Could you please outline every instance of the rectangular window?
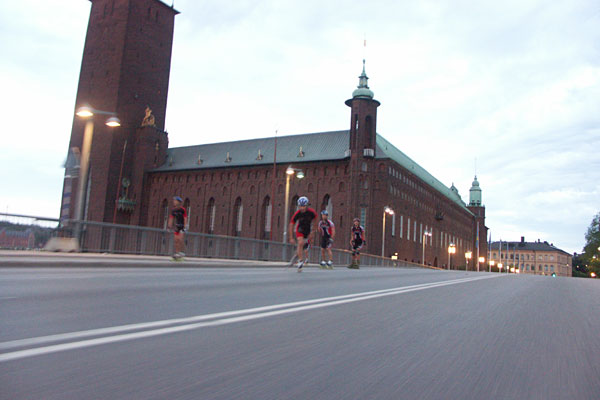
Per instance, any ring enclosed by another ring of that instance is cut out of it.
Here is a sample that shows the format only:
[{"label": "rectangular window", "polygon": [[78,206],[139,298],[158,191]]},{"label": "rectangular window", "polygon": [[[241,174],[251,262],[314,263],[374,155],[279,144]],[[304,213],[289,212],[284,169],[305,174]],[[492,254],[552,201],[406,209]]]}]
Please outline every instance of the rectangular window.
[{"label": "rectangular window", "polygon": [[392,227],[391,236],[394,237],[395,237],[395,232],[396,218],[396,214],[393,214],[392,217]]},{"label": "rectangular window", "polygon": [[424,242],[423,241],[422,238],[423,240],[423,226],[421,222],[420,227],[420,243]]},{"label": "rectangular window", "polygon": [[407,225],[407,240],[410,240],[410,232],[411,222],[410,218],[408,218]]},{"label": "rectangular window", "polygon": [[414,222],[413,239],[414,242],[416,242],[417,228],[417,223],[415,220]]},{"label": "rectangular window", "polygon": [[400,219],[400,230],[399,237],[402,238],[403,236],[403,217],[401,214]]},{"label": "rectangular window", "polygon": [[361,208],[360,212],[361,216],[360,215],[361,223],[362,225],[365,230],[367,229],[366,216],[367,211],[366,208]]}]

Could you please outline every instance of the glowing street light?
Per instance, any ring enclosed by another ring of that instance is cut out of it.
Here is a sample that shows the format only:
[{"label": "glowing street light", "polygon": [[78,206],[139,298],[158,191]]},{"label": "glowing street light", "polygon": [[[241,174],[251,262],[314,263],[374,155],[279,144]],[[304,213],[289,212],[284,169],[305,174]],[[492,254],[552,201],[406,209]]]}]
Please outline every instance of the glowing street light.
[{"label": "glowing street light", "polygon": [[386,214],[393,215],[394,215],[394,211],[389,206],[385,206],[384,209],[383,214],[383,218],[382,231],[383,229],[382,236],[382,245],[381,256],[385,258],[385,226]]},{"label": "glowing street light", "polygon": [[451,243],[448,248],[448,270],[450,269],[451,265],[451,255],[456,253],[456,248],[455,244]]},{"label": "glowing street light", "polygon": [[468,271],[468,264],[470,259],[472,259],[472,253],[473,252],[469,251],[465,253],[466,265],[466,271]]},{"label": "glowing street light", "polygon": [[422,261],[424,266],[426,265],[425,258],[425,246],[427,238],[432,236],[432,231],[428,231],[427,230],[423,233],[423,237],[422,256]]},{"label": "glowing street light", "polygon": [[285,198],[284,219],[283,243],[287,243],[288,239],[287,237],[288,233],[289,205],[289,198],[290,178],[295,175],[299,179],[304,178],[304,174],[302,170],[293,168],[292,168],[291,164],[286,170],[286,177]]},{"label": "glowing street light", "polygon": [[[97,110],[89,106],[82,106],[76,110],[76,115],[87,119],[84,131],[83,141],[81,151],[80,168],[76,210],[75,216],[77,221],[83,221],[85,194],[87,190],[90,154],[93,136],[94,122],[92,117],[96,114],[110,116],[106,122],[109,127],[116,127],[120,126],[120,121],[113,112]],[[76,226],[76,237],[79,238],[81,230],[81,222]]]},{"label": "glowing street light", "polygon": [[503,266],[503,264],[502,263],[498,263],[499,273],[501,273]]}]

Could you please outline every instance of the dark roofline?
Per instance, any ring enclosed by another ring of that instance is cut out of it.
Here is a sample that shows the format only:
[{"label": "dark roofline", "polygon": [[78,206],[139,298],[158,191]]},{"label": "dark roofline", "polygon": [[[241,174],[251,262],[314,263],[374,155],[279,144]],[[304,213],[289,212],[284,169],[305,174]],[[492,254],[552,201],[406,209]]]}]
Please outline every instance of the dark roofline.
[{"label": "dark roofline", "polygon": [[507,243],[509,247],[509,251],[517,250],[540,251],[556,251],[561,252],[567,255],[572,256],[572,254],[558,248],[551,244],[546,241],[534,242],[508,241],[495,241],[491,242],[489,250],[498,250],[499,244],[502,243],[502,249],[504,252]]},{"label": "dark roofline", "polygon": [[169,150],[183,149],[194,148],[204,146],[224,144],[231,144],[251,142],[258,140],[266,140],[270,139],[275,140],[275,138],[280,139],[291,137],[298,138],[298,137],[307,136],[326,134],[336,134],[348,132],[350,131],[346,129],[347,130],[343,130],[329,131],[308,133],[296,134],[289,134],[280,136],[276,136],[260,137],[252,139],[245,139],[230,141],[226,141],[206,143],[194,145],[177,147],[169,147]]}]

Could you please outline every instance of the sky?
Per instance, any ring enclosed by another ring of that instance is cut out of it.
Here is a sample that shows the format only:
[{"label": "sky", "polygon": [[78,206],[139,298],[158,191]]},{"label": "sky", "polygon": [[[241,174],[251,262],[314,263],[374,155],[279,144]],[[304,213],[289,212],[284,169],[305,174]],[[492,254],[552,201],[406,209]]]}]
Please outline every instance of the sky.
[{"label": "sky", "polygon": [[[369,84],[380,104],[376,131],[448,186],[455,184],[466,203],[475,172],[481,185],[492,240],[545,240],[568,252],[582,252],[585,231],[600,208],[600,7],[598,0],[540,1],[531,0],[479,1],[408,1],[386,0],[359,1],[217,0],[177,0],[174,7],[182,13],[176,17],[166,124],[171,148],[213,142],[216,135],[224,141],[283,135],[350,129],[350,112],[344,101],[352,96],[365,57]],[[0,212],[58,217],[64,170],[90,5],[88,0],[22,0],[0,2],[0,103],[5,118],[0,151]]]}]

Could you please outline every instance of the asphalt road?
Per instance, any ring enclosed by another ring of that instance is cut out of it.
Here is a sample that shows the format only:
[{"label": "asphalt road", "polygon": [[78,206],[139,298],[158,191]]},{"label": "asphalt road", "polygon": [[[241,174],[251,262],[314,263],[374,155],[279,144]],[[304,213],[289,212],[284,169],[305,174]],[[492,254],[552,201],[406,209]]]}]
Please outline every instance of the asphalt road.
[{"label": "asphalt road", "polygon": [[26,269],[0,268],[0,398],[5,399],[592,399],[600,399],[600,281],[591,280],[406,269],[319,270],[310,268],[301,274],[282,268],[173,269],[151,268]]}]

